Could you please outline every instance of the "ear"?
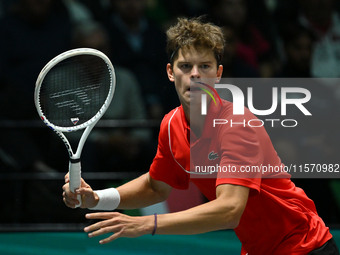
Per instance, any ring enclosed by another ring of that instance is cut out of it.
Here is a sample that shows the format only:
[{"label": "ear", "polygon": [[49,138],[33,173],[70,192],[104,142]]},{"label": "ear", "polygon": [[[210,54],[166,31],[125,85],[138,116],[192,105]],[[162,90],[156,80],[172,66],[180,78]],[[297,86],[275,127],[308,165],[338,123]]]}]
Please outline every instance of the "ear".
[{"label": "ear", "polygon": [[216,83],[220,83],[219,82],[222,77],[223,71],[223,65],[219,65],[218,67],[217,74]]},{"label": "ear", "polygon": [[167,74],[170,81],[173,82],[174,82],[175,78],[174,80],[174,75],[172,67],[170,63],[168,63],[166,67]]}]

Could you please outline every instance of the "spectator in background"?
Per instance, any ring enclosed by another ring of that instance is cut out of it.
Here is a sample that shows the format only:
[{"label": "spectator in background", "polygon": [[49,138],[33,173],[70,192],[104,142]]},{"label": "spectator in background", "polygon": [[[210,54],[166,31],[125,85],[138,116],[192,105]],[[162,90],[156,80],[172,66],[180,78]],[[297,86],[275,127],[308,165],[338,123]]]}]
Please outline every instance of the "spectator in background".
[{"label": "spectator in background", "polygon": [[[30,120],[38,118],[34,103],[33,97],[36,78],[43,67],[51,58],[70,48],[71,35],[70,20],[65,7],[60,1],[52,0],[18,0],[8,7],[8,12],[0,19],[0,107],[2,110],[0,114],[0,118],[4,119],[19,120]],[[33,170],[40,171],[51,168],[44,165],[42,166],[45,156],[40,147],[40,142],[45,141],[50,131],[43,131],[39,130],[39,133],[35,133],[31,130],[25,129],[13,129],[2,131],[0,140],[2,141],[3,149],[5,153],[17,161],[16,170],[23,171]]]},{"label": "spectator in background", "polygon": [[313,77],[340,77],[340,71],[338,67],[340,63],[340,18],[335,8],[335,0],[299,0],[301,11],[299,17],[298,16],[300,24],[309,29],[313,32],[317,39],[312,59],[312,68],[311,72]]},{"label": "spectator in background", "polygon": [[[140,162],[144,162],[149,165],[155,152],[148,150],[151,139],[151,133],[149,129],[137,128],[111,128],[109,129],[97,129],[92,131],[83,152],[83,170],[88,171],[93,171],[93,169],[98,169],[103,172],[114,167],[117,169],[128,169],[133,170],[143,167]],[[134,74],[125,68],[115,65],[116,83],[116,87],[114,97],[108,109],[102,119],[123,120],[137,120],[146,119],[147,115],[144,102],[140,90],[140,86]],[[99,23],[93,22],[81,24],[75,28],[73,40],[73,45],[75,48],[82,47],[87,47],[97,49],[103,52],[110,58],[116,53],[111,51],[109,38],[106,30]],[[146,160],[149,156],[150,161]]]},{"label": "spectator in background", "polygon": [[[309,1],[279,0],[275,15],[275,22],[282,38],[283,67],[277,75],[279,77],[315,77],[319,78],[336,77],[335,73],[339,71],[336,63],[339,49],[338,33],[339,16],[336,10],[336,1],[330,0],[313,0]],[[333,116],[339,116],[339,94],[336,96],[339,84],[330,82],[330,79],[309,79],[306,88],[310,90],[312,97],[308,106],[313,114],[312,123],[307,124],[300,130],[294,129],[294,133],[284,133],[283,130],[279,130],[274,143],[283,160],[287,162],[307,163],[314,162],[322,163],[337,162],[339,157],[339,120]],[[302,186],[311,197],[318,205],[318,211],[327,223],[339,223],[340,204],[335,202],[334,198],[339,196],[337,190],[340,184],[334,180],[308,180],[298,179],[297,183]],[[334,192],[330,189],[331,182]],[[326,201],[324,197],[330,198]],[[295,66],[295,68],[290,67],[289,65]]]},{"label": "spectator in background", "polygon": [[284,30],[281,37],[283,42],[284,58],[282,68],[279,72],[277,76],[282,77],[287,77],[296,78],[300,77],[309,78],[311,77],[311,58],[313,51],[313,47],[315,39],[311,31],[298,24],[293,24],[286,26]]},{"label": "spectator in background", "polygon": [[7,0],[5,1],[0,1],[0,18],[6,15],[10,6],[14,3],[13,2],[17,1],[15,0]]},{"label": "spectator in background", "polygon": [[268,66],[271,67],[272,47],[267,39],[263,35],[261,31],[249,19],[249,12],[248,5],[246,0],[216,0],[212,8],[212,18],[214,22],[223,26],[227,26],[232,28],[236,36],[236,51],[237,55],[254,68],[260,72],[260,76],[263,77],[271,76],[273,70],[268,70]]},{"label": "spectator in background", "polygon": [[112,10],[111,9],[112,7],[110,3],[111,0],[95,0],[97,1],[89,0],[73,0],[71,1],[75,1],[81,4],[86,7],[91,14],[91,15],[94,20],[103,24],[107,23],[109,15]]},{"label": "spectator in background", "polygon": [[71,22],[75,25],[76,25],[83,22],[89,22],[93,20],[94,19],[92,14],[91,10],[88,9],[86,5],[82,4],[82,2],[77,0],[62,0],[68,10],[69,13],[71,18]]},{"label": "spectator in background", "polygon": [[[308,107],[313,115],[312,123],[300,130],[304,134],[292,140],[297,143],[300,149],[301,155],[295,155],[301,163],[305,160],[308,160],[308,156],[313,155],[314,161],[328,161],[336,158],[336,155],[333,154],[336,150],[333,143],[329,140],[331,128],[324,131],[322,127],[323,123],[328,123],[337,113],[339,107],[333,92],[323,80],[310,79],[308,80],[300,80],[299,85],[303,86],[311,92],[313,98],[308,103]],[[281,72],[276,76],[283,78],[311,78],[312,56],[315,43],[315,37],[309,30],[297,24],[291,24],[289,27],[288,24],[282,32],[282,36],[284,48],[285,60]],[[336,139],[338,136],[334,133],[331,139]],[[307,158],[303,156],[308,154]],[[301,117],[299,116],[290,116],[293,117]]]},{"label": "spectator in background", "polygon": [[237,54],[237,44],[234,31],[231,27],[225,26],[222,28],[224,33],[226,44],[224,51],[224,55],[222,59],[222,64],[224,68],[223,78],[227,77],[231,77],[238,78],[245,77],[249,78],[251,77],[256,78],[254,77],[259,77],[258,69],[254,68],[253,66],[249,64]]},{"label": "spectator in background", "polygon": [[110,34],[113,64],[127,68],[135,74],[140,85],[143,97],[146,102],[149,117],[152,118],[160,119],[164,112],[164,105],[172,103],[160,100],[163,88],[170,84],[168,81],[163,69],[167,61],[166,55],[164,50],[166,41],[164,32],[156,26],[145,16],[146,6],[146,0],[112,0],[112,4],[114,10],[107,25]]},{"label": "spectator in background", "polygon": [[[329,123],[336,115],[339,108],[335,100],[334,94],[330,88],[320,80],[311,79],[298,80],[300,88],[302,86],[310,91],[312,95],[312,100],[306,105],[313,115],[312,118],[305,119],[300,116],[287,116],[298,120],[301,128],[297,127],[292,130],[287,131],[283,129],[276,130],[277,134],[273,140],[274,145],[280,155],[285,162],[294,164],[313,163],[323,163],[336,162],[339,152],[338,148],[339,136],[335,123]],[[311,78],[311,70],[312,56],[315,39],[313,33],[304,27],[298,24],[288,24],[281,30],[282,36],[285,62],[277,77],[288,78]],[[338,213],[340,208],[336,205],[333,194],[331,190],[327,179],[296,179],[295,183],[303,188],[306,192],[316,203],[319,214],[324,218],[327,223],[335,223],[338,219]],[[322,125],[328,125],[327,129]],[[328,196],[328,200],[323,199]]]},{"label": "spectator in background", "polygon": [[[0,118],[7,120],[38,120],[38,116],[33,99],[35,83],[39,73],[46,63],[52,58],[70,48],[71,36],[71,23],[69,13],[61,0],[12,0],[3,2],[6,10],[0,21]],[[56,171],[51,163],[46,161],[46,144],[49,136],[55,135],[47,129],[16,128],[1,129],[0,136],[0,161],[1,171],[8,171],[20,173],[37,172],[46,172],[52,175]],[[51,216],[50,208],[56,205],[56,201],[53,187],[56,183],[49,183],[38,181],[25,181],[23,185],[15,185],[9,182],[1,185],[1,191],[12,194],[9,200],[5,199],[5,214],[0,217],[9,220],[51,221]],[[39,199],[33,198],[32,194],[40,194]],[[44,207],[40,206],[43,200]],[[21,212],[19,215],[12,212]]]},{"label": "spectator in background", "polygon": [[[313,32],[317,39],[313,52],[311,67],[311,73],[313,77],[330,78],[340,78],[340,69],[338,68],[340,64],[340,17],[338,12],[336,11],[335,0],[300,0],[299,3],[301,8],[301,12],[299,18],[299,22]],[[328,83],[336,95],[339,100],[340,98],[340,87],[338,83]]]},{"label": "spectator in background", "polygon": [[12,7],[6,16],[1,19],[0,26],[0,83],[1,90],[6,94],[2,94],[1,103],[15,105],[25,105],[25,107],[17,108],[7,107],[6,118],[27,119],[35,119],[37,115],[34,106],[33,98],[34,86],[37,76],[44,65],[53,57],[70,48],[71,31],[70,19],[66,9],[60,1],[52,0],[17,0]]},{"label": "spectator in background", "polygon": [[[331,142],[339,139],[335,126],[330,123],[329,128],[324,129],[323,125],[330,122],[337,114],[339,106],[334,94],[325,81],[321,79],[298,79],[299,86],[304,87],[310,91],[313,99],[308,102],[307,106],[314,117],[308,119],[314,122],[304,126],[302,130],[295,128],[294,133],[301,132],[297,137],[291,137],[291,139],[284,139],[284,145],[289,140],[293,143],[295,147],[299,149],[297,153],[290,155],[294,158],[287,158],[287,162],[301,163],[307,160],[312,155],[315,162],[331,161],[337,158],[336,151],[338,146]],[[282,36],[285,62],[283,63],[282,70],[275,76],[279,78],[311,78],[312,59],[312,55],[315,42],[315,37],[309,30],[297,24],[288,26],[282,31]],[[295,118],[300,118],[302,116],[289,116]],[[282,150],[288,152],[293,150],[287,149]],[[283,137],[283,133],[281,133],[281,138]],[[286,155],[283,151],[282,155]],[[291,135],[294,132],[289,132]]]},{"label": "spectator in background", "polygon": [[161,27],[165,30],[174,23],[175,23],[178,17],[195,17],[208,14],[207,12],[212,4],[211,0],[174,0],[170,1],[158,0],[153,0],[151,1],[147,1],[147,7],[146,14],[151,20],[155,22]]}]

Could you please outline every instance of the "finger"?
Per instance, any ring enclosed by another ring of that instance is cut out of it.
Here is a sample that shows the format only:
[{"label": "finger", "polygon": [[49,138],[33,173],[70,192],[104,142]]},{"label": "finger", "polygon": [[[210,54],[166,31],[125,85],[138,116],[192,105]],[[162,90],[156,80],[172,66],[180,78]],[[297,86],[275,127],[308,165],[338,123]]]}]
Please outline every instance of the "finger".
[{"label": "finger", "polygon": [[69,183],[67,183],[63,185],[62,189],[65,191],[67,196],[76,197],[75,191],[74,193],[70,188],[70,187]]},{"label": "finger", "polygon": [[69,181],[69,173],[67,173],[64,177],[65,183],[68,183]]},{"label": "finger", "polygon": [[78,202],[77,197],[73,197],[67,196],[67,195],[63,193],[63,198],[70,204],[75,204],[79,203],[79,200]]},{"label": "finger", "polygon": [[76,208],[75,207],[75,205],[73,204],[68,203],[65,199],[65,197],[63,200],[66,206],[72,209]]},{"label": "finger", "polygon": [[109,233],[113,233],[118,232],[122,229],[121,228],[120,226],[107,226],[109,227],[104,227],[92,232],[87,235],[90,237],[97,237],[97,236]]},{"label": "finger", "polygon": [[97,222],[91,225],[84,228],[84,231],[87,232],[92,232],[102,228],[111,227],[113,227],[120,223],[119,222],[118,218],[117,220],[111,217],[109,219]]},{"label": "finger", "polygon": [[114,212],[100,212],[96,213],[89,213],[84,216],[88,219],[108,219],[116,217],[120,215],[120,213]]},{"label": "finger", "polygon": [[64,196],[63,200],[66,206],[70,208],[73,208],[73,210],[76,206],[77,205],[73,202],[68,201]]},{"label": "finger", "polygon": [[82,188],[76,189],[75,193],[78,195],[90,196],[93,195],[93,190],[90,188],[89,188],[85,187],[87,188]]},{"label": "finger", "polygon": [[104,221],[100,221],[100,222],[95,223],[84,228],[84,231],[88,233],[91,232],[92,232],[105,227],[108,226],[105,224],[108,224]]},{"label": "finger", "polygon": [[63,185],[62,188],[64,192],[69,193],[70,193],[69,184],[67,183]]},{"label": "finger", "polygon": [[64,191],[65,191],[69,190],[69,184],[67,183],[63,185],[62,188]]},{"label": "finger", "polygon": [[66,201],[71,205],[78,205],[79,204],[79,200],[75,199],[66,198]]},{"label": "finger", "polygon": [[81,178],[81,187],[90,188],[90,185],[87,184],[83,178]]},{"label": "finger", "polygon": [[66,184],[65,186],[64,184],[63,191],[64,191],[63,195],[68,198],[77,199],[77,194],[70,191],[69,188],[68,184]]},{"label": "finger", "polygon": [[105,244],[115,240],[119,238],[121,234],[120,232],[116,233],[115,233],[109,237],[101,240],[98,242],[101,244]]},{"label": "finger", "polygon": [[75,193],[79,196],[81,197],[81,202],[82,200],[81,207],[82,208],[87,208],[95,206],[95,196],[93,190],[90,188],[80,188],[76,190],[75,189]]},{"label": "finger", "polygon": [[69,205],[71,205],[71,206],[79,203],[78,199],[77,201],[77,196],[74,194],[73,193],[64,191],[62,194],[64,202],[65,202]]}]

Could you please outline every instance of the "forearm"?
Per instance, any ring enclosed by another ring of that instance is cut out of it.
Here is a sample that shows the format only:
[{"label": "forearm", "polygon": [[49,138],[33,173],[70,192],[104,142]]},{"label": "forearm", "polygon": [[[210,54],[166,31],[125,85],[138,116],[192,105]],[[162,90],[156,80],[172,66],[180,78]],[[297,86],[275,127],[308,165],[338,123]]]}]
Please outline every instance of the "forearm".
[{"label": "forearm", "polygon": [[157,216],[157,226],[155,223],[155,219],[153,215],[145,216],[133,217],[123,214],[115,212],[102,212],[85,215],[89,219],[98,219],[102,220],[85,228],[84,231],[89,233],[89,237],[93,237],[109,233],[113,233],[112,235],[100,241],[102,244],[107,243],[121,237],[137,237],[142,235],[151,234],[186,235],[198,234],[221,229],[234,228],[235,216],[232,207],[220,207],[221,201],[213,201],[193,208],[188,210],[176,213],[163,214]]},{"label": "forearm", "polygon": [[[86,214],[88,219],[98,219],[103,220],[88,227],[84,230],[92,237],[112,232],[114,234],[109,237],[102,240],[103,244],[114,240],[120,237],[135,237],[152,233],[156,230],[155,234],[181,235],[198,234],[223,229],[233,229],[237,227],[247,203],[249,189],[245,187],[225,184],[226,185],[219,185],[216,189],[217,199],[184,211],[173,213],[157,215],[157,226],[155,223],[155,219],[152,215],[148,216],[133,217],[115,212],[105,213]],[[158,194],[168,194],[170,188],[165,184],[151,179],[151,190],[157,190],[158,196],[163,197]],[[120,188],[123,194],[126,187],[131,188],[128,186]],[[138,178],[134,184],[141,184]],[[142,196],[148,198],[150,202],[152,199],[148,196]],[[135,200],[135,204],[141,203]],[[122,206],[128,206],[127,203]]]},{"label": "forearm", "polygon": [[224,229],[231,229],[235,228],[238,224],[239,218],[239,213],[235,206],[221,205],[221,201],[215,200],[192,208],[188,210],[183,211],[169,214],[158,215],[157,224],[157,229],[156,234],[179,235],[183,234],[184,235],[198,234],[207,232],[212,231]]},{"label": "forearm", "polygon": [[143,175],[117,188],[120,195],[120,203],[117,209],[132,209],[141,208],[157,203],[161,202],[165,200],[165,196],[156,191],[152,186],[150,182],[148,174],[143,174]]}]

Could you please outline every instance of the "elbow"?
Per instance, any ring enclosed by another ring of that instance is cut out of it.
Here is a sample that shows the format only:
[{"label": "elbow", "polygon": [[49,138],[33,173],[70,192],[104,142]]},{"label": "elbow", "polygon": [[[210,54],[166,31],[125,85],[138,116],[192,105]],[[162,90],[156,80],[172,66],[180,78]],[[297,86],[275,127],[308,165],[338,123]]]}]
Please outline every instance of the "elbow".
[{"label": "elbow", "polygon": [[227,209],[222,221],[224,222],[224,229],[233,229],[237,228],[240,222],[244,209],[243,207],[238,206],[234,205],[236,206],[232,206]]},{"label": "elbow", "polygon": [[240,223],[243,214],[248,200],[249,188],[241,186],[233,185],[222,185],[218,186],[217,193],[217,202],[219,207],[220,207],[219,211],[222,212],[223,222],[226,229],[234,229],[238,227]]},{"label": "elbow", "polygon": [[169,196],[169,193],[165,191],[161,190],[157,190],[153,189],[151,190],[152,194],[152,195],[155,200],[154,202],[156,203],[160,203],[166,201]]},{"label": "elbow", "polygon": [[240,220],[241,219],[236,217],[234,218],[231,220],[230,219],[228,226],[229,224],[228,228],[230,229],[234,229],[238,227]]},{"label": "elbow", "polygon": [[163,202],[168,199],[169,195],[169,192],[159,192],[157,193],[159,198],[159,202]]},{"label": "elbow", "polygon": [[148,180],[148,183],[151,191],[157,199],[158,201],[156,202],[162,202],[166,200],[169,196],[171,191],[171,187],[168,185],[160,181],[153,180],[150,176],[150,175],[147,176]]}]

